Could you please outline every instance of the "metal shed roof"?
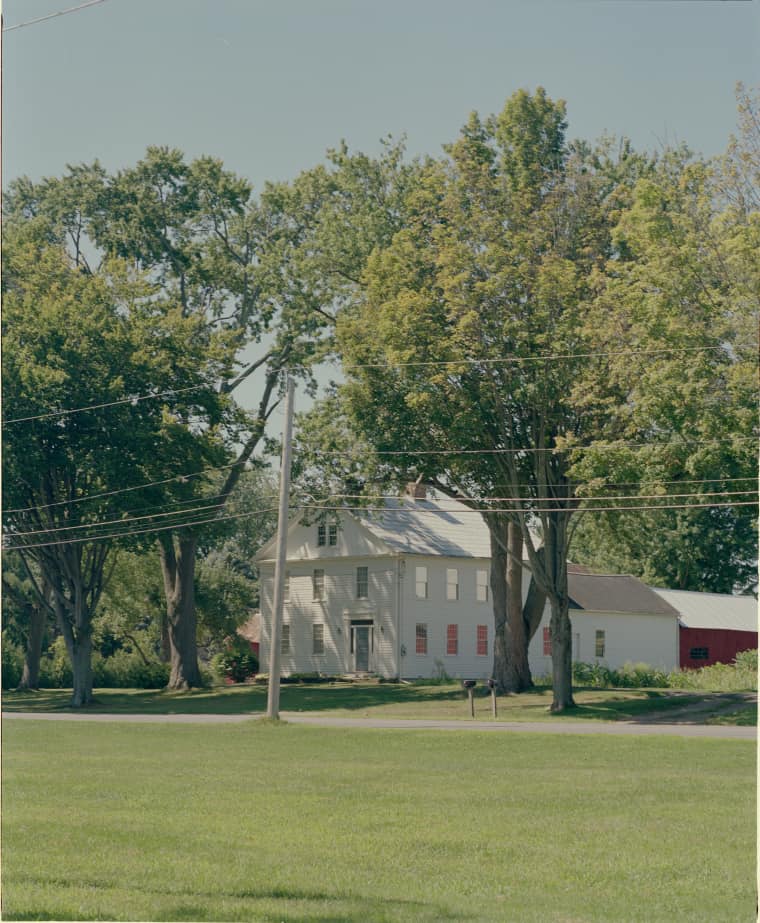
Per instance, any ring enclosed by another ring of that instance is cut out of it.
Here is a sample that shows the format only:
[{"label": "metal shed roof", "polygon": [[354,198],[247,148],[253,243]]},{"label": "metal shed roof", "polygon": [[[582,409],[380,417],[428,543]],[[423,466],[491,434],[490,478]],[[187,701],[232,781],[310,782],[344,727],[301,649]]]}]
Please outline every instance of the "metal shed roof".
[{"label": "metal shed roof", "polygon": [[674,607],[635,577],[628,575],[602,575],[580,572],[586,570],[569,565],[568,570],[569,594],[571,598],[571,608],[587,611],[639,613],[670,615],[679,614]]},{"label": "metal shed roof", "polygon": [[679,612],[679,621],[682,626],[688,628],[716,629],[758,632],[758,602],[752,596],[735,596],[731,595],[651,588],[655,593]]}]

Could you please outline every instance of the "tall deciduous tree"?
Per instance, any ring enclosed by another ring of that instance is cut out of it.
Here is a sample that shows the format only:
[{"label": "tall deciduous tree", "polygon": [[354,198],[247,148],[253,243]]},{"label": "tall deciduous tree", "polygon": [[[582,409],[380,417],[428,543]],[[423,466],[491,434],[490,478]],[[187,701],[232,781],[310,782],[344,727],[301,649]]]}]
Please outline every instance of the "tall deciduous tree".
[{"label": "tall deciduous tree", "polygon": [[237,423],[226,398],[217,392],[214,381],[227,373],[231,357],[224,341],[202,341],[196,320],[156,305],[154,288],[121,261],[108,261],[95,272],[55,243],[55,228],[44,218],[26,221],[16,216],[5,229],[3,291],[4,476],[3,481],[4,533],[9,549],[20,554],[41,604],[51,606],[72,662],[74,681],[72,703],[79,707],[92,700],[92,619],[108,577],[116,545],[143,541],[139,528],[167,519],[135,522],[131,514],[141,505],[153,510],[174,499],[168,485],[140,486],[155,479],[156,472],[180,462],[185,470],[225,461],[225,431]]},{"label": "tall deciduous tree", "polygon": [[444,160],[431,163],[407,202],[408,221],[389,246],[378,250],[369,261],[367,296],[338,326],[349,381],[345,393],[356,424],[379,453],[401,450],[398,461],[482,510],[491,535],[496,626],[499,642],[494,669],[501,688],[521,690],[530,684],[526,645],[542,611],[521,611],[515,594],[508,594],[507,565],[513,561],[512,588],[524,544],[536,589],[550,602],[554,697],[552,708],[558,712],[573,704],[567,562],[569,520],[578,503],[570,476],[573,445],[593,442],[616,397],[594,363],[588,361],[584,314],[595,294],[596,278],[611,250],[610,233],[617,185],[647,166],[624,147],[618,160],[565,141],[565,107],[539,90],[533,95],[522,90],[509,99],[500,114],[484,121],[473,114]]}]

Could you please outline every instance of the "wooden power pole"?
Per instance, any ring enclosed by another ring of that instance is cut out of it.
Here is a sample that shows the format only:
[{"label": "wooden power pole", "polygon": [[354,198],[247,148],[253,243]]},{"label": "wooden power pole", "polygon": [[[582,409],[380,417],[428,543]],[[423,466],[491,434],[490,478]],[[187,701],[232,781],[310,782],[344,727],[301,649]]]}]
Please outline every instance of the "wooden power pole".
[{"label": "wooden power pole", "polygon": [[284,597],[288,522],[288,506],[290,482],[294,390],[295,386],[292,377],[288,374],[286,389],[285,419],[280,474],[280,487],[274,589],[271,621],[267,718],[279,720],[282,618]]}]

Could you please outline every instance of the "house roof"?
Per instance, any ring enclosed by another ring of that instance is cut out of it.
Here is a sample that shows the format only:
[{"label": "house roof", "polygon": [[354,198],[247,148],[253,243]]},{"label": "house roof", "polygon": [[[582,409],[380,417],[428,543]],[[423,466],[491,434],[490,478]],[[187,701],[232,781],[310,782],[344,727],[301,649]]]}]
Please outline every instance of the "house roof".
[{"label": "house roof", "polygon": [[754,597],[652,588],[655,593],[679,612],[679,622],[684,628],[707,629],[717,629],[754,632],[758,632],[758,602]]},{"label": "house roof", "polygon": [[585,611],[639,613],[670,615],[677,616],[678,610],[639,580],[631,575],[604,575],[589,573],[586,568],[568,564],[568,587],[571,600],[570,607]]},{"label": "house roof", "polygon": [[480,514],[455,500],[447,498],[439,499],[389,499],[385,500],[385,511],[354,512],[358,519],[374,536],[396,551],[409,554],[460,557],[489,558],[491,553],[488,530]]}]

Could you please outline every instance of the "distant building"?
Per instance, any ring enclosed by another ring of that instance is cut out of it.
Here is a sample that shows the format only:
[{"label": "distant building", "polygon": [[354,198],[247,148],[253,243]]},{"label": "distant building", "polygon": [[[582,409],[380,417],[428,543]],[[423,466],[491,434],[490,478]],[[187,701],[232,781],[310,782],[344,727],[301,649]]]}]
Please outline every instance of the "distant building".
[{"label": "distant building", "polygon": [[753,597],[659,589],[653,588],[654,592],[679,612],[679,663],[682,668],[697,668],[719,663],[731,663],[739,652],[758,648],[758,602]]},{"label": "distant building", "polygon": [[[336,518],[305,525],[298,515],[290,524],[287,540],[286,586],[281,649],[282,674],[301,672],[376,674],[385,677],[430,677],[444,672],[453,677],[485,678],[491,674],[493,661],[493,619],[490,582],[490,545],[488,531],[480,515],[452,499],[424,497],[418,487],[418,495],[385,501],[381,510],[339,512]],[[700,598],[709,594],[680,594],[652,589],[630,575],[596,575],[572,564],[569,568],[573,659],[618,668],[626,662],[643,662],[666,671],[680,666],[699,666],[692,656],[683,661],[684,635],[693,616],[682,613],[682,595]],[[275,549],[274,538],[257,555],[261,576],[260,654],[262,669],[268,664]],[[534,676],[550,674],[549,606],[529,647],[529,663]],[[703,644],[689,639],[690,650],[706,646],[709,654],[730,649],[723,628],[724,648],[712,638]],[[750,646],[757,646],[757,618],[753,630],[731,640]],[[712,612],[719,613],[736,597],[714,597]],[[523,589],[527,593],[530,575],[526,568]]]}]

